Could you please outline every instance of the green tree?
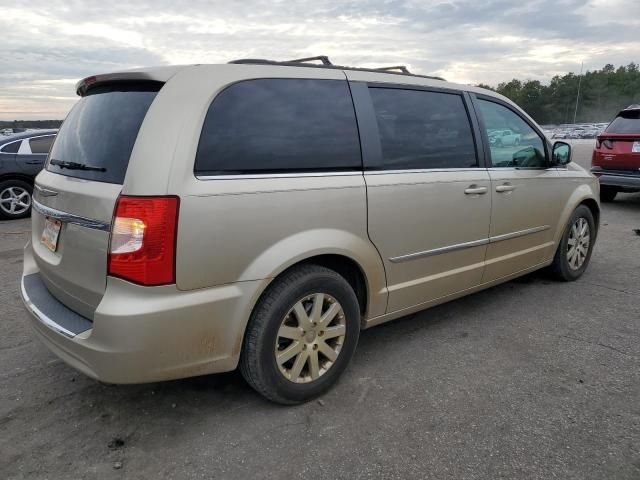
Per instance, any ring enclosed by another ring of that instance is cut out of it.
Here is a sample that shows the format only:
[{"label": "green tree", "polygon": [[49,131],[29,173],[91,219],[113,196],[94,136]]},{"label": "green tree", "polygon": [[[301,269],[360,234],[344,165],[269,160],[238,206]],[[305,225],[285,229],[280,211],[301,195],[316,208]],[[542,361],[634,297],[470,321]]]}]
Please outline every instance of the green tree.
[{"label": "green tree", "polygon": [[[554,76],[546,86],[537,81],[514,79],[508,82],[504,82],[492,89],[509,98],[520,106],[538,122],[543,124],[554,123],[569,123],[573,121],[579,82],[580,86],[579,104],[576,118],[578,122],[607,122],[620,110],[633,103],[640,103],[640,70],[637,64],[633,62],[626,66],[616,67],[609,63],[599,70],[588,71],[581,77],[571,72],[561,76]],[[486,85],[478,85],[486,89]]]}]

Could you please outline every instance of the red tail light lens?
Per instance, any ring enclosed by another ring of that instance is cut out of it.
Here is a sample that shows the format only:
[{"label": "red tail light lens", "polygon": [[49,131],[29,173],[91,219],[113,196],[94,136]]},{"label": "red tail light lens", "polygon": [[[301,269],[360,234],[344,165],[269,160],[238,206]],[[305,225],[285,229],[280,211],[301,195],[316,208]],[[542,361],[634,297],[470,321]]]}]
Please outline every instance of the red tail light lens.
[{"label": "red tail light lens", "polygon": [[151,286],[170,284],[175,283],[175,255],[177,226],[179,207],[179,198],[174,196],[152,197],[120,196],[117,201],[113,220],[108,263],[108,274],[142,285]]},{"label": "red tail light lens", "polygon": [[609,149],[613,149],[613,141],[608,139],[603,141],[602,140],[602,145]]}]

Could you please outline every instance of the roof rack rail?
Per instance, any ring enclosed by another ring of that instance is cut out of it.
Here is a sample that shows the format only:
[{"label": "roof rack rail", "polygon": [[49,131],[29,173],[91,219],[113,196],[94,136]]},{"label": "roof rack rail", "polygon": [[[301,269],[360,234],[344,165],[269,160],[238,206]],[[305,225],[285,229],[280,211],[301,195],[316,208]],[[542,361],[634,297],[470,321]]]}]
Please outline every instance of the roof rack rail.
[{"label": "roof rack rail", "polygon": [[[281,61],[277,61],[265,59],[240,59],[229,61],[228,64],[243,64],[266,65],[275,65],[299,67],[320,68],[325,68],[342,70],[363,71],[377,73],[384,73],[400,75],[406,75],[423,78],[445,81],[442,77],[415,74],[411,73],[406,66],[397,66],[374,68],[365,68],[344,66],[333,64],[328,57],[324,55],[316,56],[298,59]],[[310,63],[318,61],[322,63]]]},{"label": "roof rack rail", "polygon": [[[227,62],[230,64],[299,64],[316,61],[320,61],[323,66],[333,66],[334,64],[329,60],[328,56],[320,55],[321,56],[316,56],[298,59],[289,60],[281,61],[276,61],[265,59],[249,59],[251,58],[234,60]],[[321,66],[320,64],[315,66]]]},{"label": "roof rack rail", "polygon": [[285,63],[304,63],[314,61],[321,61],[323,65],[328,65],[332,66],[334,64],[329,60],[328,56],[322,55],[318,56],[310,57],[305,58],[285,61]]},{"label": "roof rack rail", "polygon": [[403,72],[401,73],[412,75],[410,71],[408,70],[406,66],[400,65],[401,66],[397,66],[385,67],[375,68],[375,70],[386,72],[390,72],[392,73],[397,70],[398,71]]}]

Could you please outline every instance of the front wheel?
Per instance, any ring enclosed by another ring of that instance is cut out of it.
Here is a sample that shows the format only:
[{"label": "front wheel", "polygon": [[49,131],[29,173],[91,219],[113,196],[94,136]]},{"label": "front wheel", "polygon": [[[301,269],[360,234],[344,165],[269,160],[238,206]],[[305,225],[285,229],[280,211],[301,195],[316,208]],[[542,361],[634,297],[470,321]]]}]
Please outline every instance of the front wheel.
[{"label": "front wheel", "polygon": [[334,271],[317,265],[303,265],[293,268],[274,281],[257,304],[247,326],[240,363],[242,375],[255,390],[274,402],[284,404],[297,404],[311,399],[327,391],[346,368],[354,353],[358,341],[360,325],[360,312],[357,297],[348,282]]},{"label": "front wheel", "polygon": [[552,264],[551,269],[554,274],[559,280],[566,281],[573,281],[578,279],[584,273],[590,260],[595,239],[596,231],[593,215],[590,209],[584,205],[580,205],[572,214],[565,232],[559,244]]}]

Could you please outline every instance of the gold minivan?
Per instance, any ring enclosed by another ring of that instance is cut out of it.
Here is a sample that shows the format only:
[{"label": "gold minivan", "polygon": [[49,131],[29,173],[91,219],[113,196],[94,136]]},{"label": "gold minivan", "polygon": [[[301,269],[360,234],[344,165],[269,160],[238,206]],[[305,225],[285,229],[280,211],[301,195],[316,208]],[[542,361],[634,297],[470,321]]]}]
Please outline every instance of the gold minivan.
[{"label": "gold minivan", "polygon": [[[598,181],[572,161],[568,143],[550,144],[534,121],[511,101],[491,91],[410,73],[405,69],[362,69],[332,65],[326,57],[290,61],[242,60],[226,64],[155,68],[92,76],[78,82],[79,100],[63,123],[44,168],[35,181],[31,240],[25,248],[22,296],[38,336],[60,358],[91,377],[110,383],[150,382],[235,370],[238,366],[251,387],[277,403],[298,403],[323,393],[337,380],[354,354],[360,330],[454,299],[547,266],[563,281],[580,278],[589,262],[599,223]],[[496,142],[496,134],[511,131],[514,142]]]}]

